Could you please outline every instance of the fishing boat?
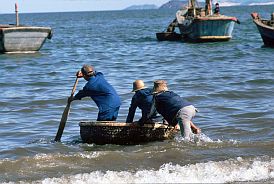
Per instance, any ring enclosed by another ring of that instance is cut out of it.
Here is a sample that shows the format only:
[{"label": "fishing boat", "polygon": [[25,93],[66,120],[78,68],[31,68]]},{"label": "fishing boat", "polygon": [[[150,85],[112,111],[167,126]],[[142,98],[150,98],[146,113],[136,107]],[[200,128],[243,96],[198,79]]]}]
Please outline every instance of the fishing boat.
[{"label": "fishing boat", "polygon": [[14,25],[0,25],[0,53],[15,53],[36,52],[40,50],[47,38],[51,39],[52,35],[52,31],[50,27],[42,27],[24,26],[19,24],[19,20],[18,13],[17,4],[15,4],[16,20],[16,24]]},{"label": "fishing boat", "polygon": [[187,6],[176,12],[176,16],[178,24],[177,25],[179,29],[181,34],[186,41],[195,42],[202,42],[223,41],[227,41],[231,39],[234,26],[235,22],[240,23],[236,17],[221,15],[219,11],[219,7],[215,7],[214,14],[212,8],[212,0],[205,0],[205,8],[199,8],[197,0],[189,0]]},{"label": "fishing boat", "polygon": [[144,124],[143,126],[139,126],[134,123],[128,123],[108,121],[91,121],[87,122],[79,122],[80,130],[80,134],[82,139],[84,143],[93,143],[102,145],[103,144],[117,144],[121,145],[136,144],[154,141],[162,141],[166,139],[172,139],[179,130],[171,126],[166,125],[162,123]]},{"label": "fishing boat", "polygon": [[274,13],[271,14],[271,18],[270,20],[262,19],[261,18],[258,13],[255,12],[251,14],[253,21],[256,25],[258,29],[265,46],[274,47]]}]

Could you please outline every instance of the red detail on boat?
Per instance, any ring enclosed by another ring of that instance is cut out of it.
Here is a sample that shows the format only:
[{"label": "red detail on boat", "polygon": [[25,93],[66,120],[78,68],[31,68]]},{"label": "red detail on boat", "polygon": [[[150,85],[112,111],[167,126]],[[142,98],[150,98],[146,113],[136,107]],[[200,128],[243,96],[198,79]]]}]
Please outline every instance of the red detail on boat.
[{"label": "red detail on boat", "polygon": [[221,17],[217,18],[207,17],[198,17],[200,18],[195,19],[200,21],[215,20],[231,20],[236,22],[239,20],[235,17]]}]

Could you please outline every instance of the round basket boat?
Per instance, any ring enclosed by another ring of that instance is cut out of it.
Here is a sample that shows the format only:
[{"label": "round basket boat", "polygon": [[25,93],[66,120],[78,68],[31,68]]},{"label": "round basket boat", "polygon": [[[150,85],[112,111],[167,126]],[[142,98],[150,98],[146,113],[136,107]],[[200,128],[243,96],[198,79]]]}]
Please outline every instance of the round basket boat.
[{"label": "round basket boat", "polygon": [[136,144],[153,141],[161,141],[167,139],[172,139],[178,130],[171,126],[164,125],[163,123],[144,124],[143,126],[139,126],[135,125],[134,127],[132,123],[124,123],[109,121],[93,121],[89,122],[79,122],[80,130],[80,134],[82,139],[84,143],[107,144],[118,144],[122,145],[131,144]]}]

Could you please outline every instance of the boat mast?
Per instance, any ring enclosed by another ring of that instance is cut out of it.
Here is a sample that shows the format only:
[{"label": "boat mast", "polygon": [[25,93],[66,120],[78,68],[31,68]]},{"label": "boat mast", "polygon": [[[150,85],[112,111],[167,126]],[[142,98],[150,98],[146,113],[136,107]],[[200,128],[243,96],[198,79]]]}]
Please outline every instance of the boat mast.
[{"label": "boat mast", "polygon": [[191,2],[191,3],[190,7],[193,8],[193,14],[195,18],[196,15],[196,11],[195,4],[195,0],[190,0]]},{"label": "boat mast", "polygon": [[212,0],[206,0],[206,4],[207,10],[206,14],[208,15],[212,15],[213,14],[212,9]]},{"label": "boat mast", "polygon": [[15,7],[16,19],[16,26],[19,26],[19,18],[18,11],[18,7],[17,3],[15,3]]}]

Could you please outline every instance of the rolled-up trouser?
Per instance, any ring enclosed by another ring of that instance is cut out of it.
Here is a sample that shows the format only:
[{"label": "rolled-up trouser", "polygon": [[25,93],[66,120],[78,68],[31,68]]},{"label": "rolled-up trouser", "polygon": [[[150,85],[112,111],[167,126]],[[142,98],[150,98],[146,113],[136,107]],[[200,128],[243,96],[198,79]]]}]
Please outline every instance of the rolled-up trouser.
[{"label": "rolled-up trouser", "polygon": [[182,108],[177,112],[176,117],[177,122],[179,123],[181,134],[186,140],[190,140],[192,135],[191,125],[190,123],[193,118],[194,117],[196,113],[196,109],[193,105],[189,105]]}]

